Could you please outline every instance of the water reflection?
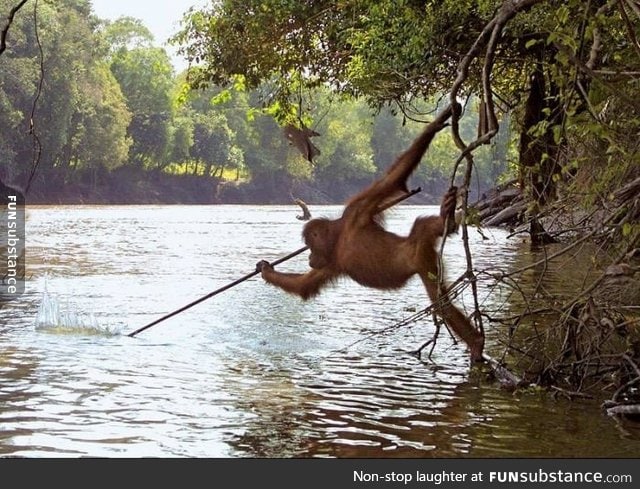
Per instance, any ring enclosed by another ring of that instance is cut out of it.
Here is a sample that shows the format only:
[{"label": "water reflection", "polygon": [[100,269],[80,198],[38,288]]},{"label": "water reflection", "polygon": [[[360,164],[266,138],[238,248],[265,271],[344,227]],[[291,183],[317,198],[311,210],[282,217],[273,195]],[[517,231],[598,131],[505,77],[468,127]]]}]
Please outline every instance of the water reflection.
[{"label": "water reflection", "polygon": [[13,453],[15,439],[31,436],[34,430],[28,424],[35,419],[30,416],[28,406],[30,401],[36,394],[33,387],[34,373],[37,367],[39,359],[34,355],[15,346],[8,346],[0,349],[0,404],[1,408],[0,413],[0,455]]},{"label": "water reflection", "polygon": [[[241,206],[143,206],[139,207],[47,207],[31,209],[28,224],[28,282],[25,297],[0,309],[0,454],[21,456],[338,457],[634,456],[640,453],[639,433],[601,415],[596,403],[566,402],[533,392],[507,393],[488,381],[483,370],[469,370],[465,349],[442,336],[434,353],[435,364],[423,364],[407,353],[434,333],[430,319],[397,330],[388,327],[428,304],[418,280],[397,292],[371,291],[345,280],[312,302],[304,303],[253,279],[135,337],[45,333],[35,328],[46,272],[50,296],[82,314],[93,314],[99,324],[117,324],[126,333],[251,271],[258,259],[272,259],[300,247],[300,227],[295,206],[250,208]],[[478,269],[496,271],[536,261],[500,231],[490,231],[486,240],[473,232],[471,238]],[[489,274],[482,277],[480,299],[485,309],[504,307],[505,297],[516,307],[517,295],[496,287]],[[417,214],[436,210],[422,207],[405,207],[390,214],[389,224],[399,232],[407,231]],[[447,243],[446,256],[449,277],[455,278],[466,267],[460,241],[454,238]],[[535,272],[532,279],[550,288],[563,277]],[[288,270],[304,270],[307,260],[303,255],[282,266]],[[314,214],[335,215],[336,207],[314,210]]]}]

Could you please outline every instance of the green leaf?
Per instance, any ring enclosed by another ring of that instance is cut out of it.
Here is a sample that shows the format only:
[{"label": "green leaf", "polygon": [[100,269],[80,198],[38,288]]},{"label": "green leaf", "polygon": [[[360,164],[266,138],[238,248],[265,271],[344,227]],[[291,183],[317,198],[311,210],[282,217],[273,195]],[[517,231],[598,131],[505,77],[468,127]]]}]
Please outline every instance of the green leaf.
[{"label": "green leaf", "polygon": [[228,102],[232,99],[232,95],[230,91],[231,90],[225,89],[213,97],[212,97],[210,101],[211,105],[218,105],[223,104]]}]

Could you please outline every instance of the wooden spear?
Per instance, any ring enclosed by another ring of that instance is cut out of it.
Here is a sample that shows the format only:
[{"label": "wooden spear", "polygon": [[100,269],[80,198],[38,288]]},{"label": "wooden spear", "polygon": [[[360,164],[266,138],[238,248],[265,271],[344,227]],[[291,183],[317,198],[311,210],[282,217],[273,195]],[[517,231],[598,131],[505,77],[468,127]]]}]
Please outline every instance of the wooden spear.
[{"label": "wooden spear", "polygon": [[[211,292],[176,310],[171,312],[128,334],[129,337],[134,337],[138,334],[158,324],[187,310],[196,305],[221,293],[261,273],[260,271],[256,270],[245,275],[230,283]],[[395,205],[420,192],[422,188],[418,187],[386,203],[380,208],[379,213]],[[287,261],[292,258],[302,253],[308,249],[307,245],[293,252],[272,262],[270,266],[275,266]]]}]

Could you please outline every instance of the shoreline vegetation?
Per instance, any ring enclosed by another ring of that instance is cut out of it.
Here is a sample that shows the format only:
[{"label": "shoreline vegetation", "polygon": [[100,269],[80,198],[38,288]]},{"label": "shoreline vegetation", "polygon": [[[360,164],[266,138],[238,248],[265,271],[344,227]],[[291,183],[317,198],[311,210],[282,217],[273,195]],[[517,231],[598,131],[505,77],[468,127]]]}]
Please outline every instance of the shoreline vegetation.
[{"label": "shoreline vegetation", "polygon": [[[108,205],[213,204],[280,205],[292,204],[297,205],[297,200],[310,204],[321,205],[342,205],[348,196],[359,191],[360,187],[345,186],[344,195],[332,196],[307,182],[288,182],[282,186],[250,181],[232,181],[185,174],[181,175],[174,175],[161,172],[139,172],[144,179],[131,178],[132,174],[131,170],[118,170],[102,178],[99,183],[84,182],[54,185],[43,180],[36,180],[26,199],[28,205]],[[438,205],[441,197],[434,192],[423,191],[413,196],[408,203],[424,205]]]}]

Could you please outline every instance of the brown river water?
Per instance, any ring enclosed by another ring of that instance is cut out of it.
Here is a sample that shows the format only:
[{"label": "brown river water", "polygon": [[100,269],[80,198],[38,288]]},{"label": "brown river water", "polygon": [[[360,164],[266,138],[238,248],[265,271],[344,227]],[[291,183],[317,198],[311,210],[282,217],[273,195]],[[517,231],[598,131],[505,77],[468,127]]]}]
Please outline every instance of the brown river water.
[{"label": "brown river water", "polygon": [[[433,363],[421,362],[408,353],[430,337],[434,327],[430,318],[402,328],[390,328],[428,303],[417,279],[400,291],[382,292],[366,289],[346,280],[307,304],[254,278],[132,338],[125,334],[252,271],[258,259],[273,260],[301,247],[299,209],[293,206],[60,206],[30,208],[27,212],[27,287],[23,297],[0,308],[0,456],[49,457],[528,457],[640,457],[640,426],[603,415],[598,399],[569,401],[535,389],[508,392],[469,366],[466,350],[442,334],[433,355]],[[534,261],[539,257],[504,231],[491,229],[484,240],[472,229],[471,242],[476,268],[488,271],[508,270]],[[438,211],[432,206],[404,206],[390,213],[387,225],[396,232],[407,233],[416,215]],[[449,278],[456,278],[465,269],[462,241],[455,235],[446,241],[445,256]],[[480,300],[486,308],[510,307],[508,294],[481,281]],[[549,273],[545,287],[570,288],[571,272],[581,281],[580,267],[568,265],[557,273]],[[280,270],[305,270],[305,254],[280,266]],[[340,207],[312,207],[313,216],[336,216]],[[500,352],[490,338],[487,351]],[[520,286],[528,288],[526,274]]]}]

